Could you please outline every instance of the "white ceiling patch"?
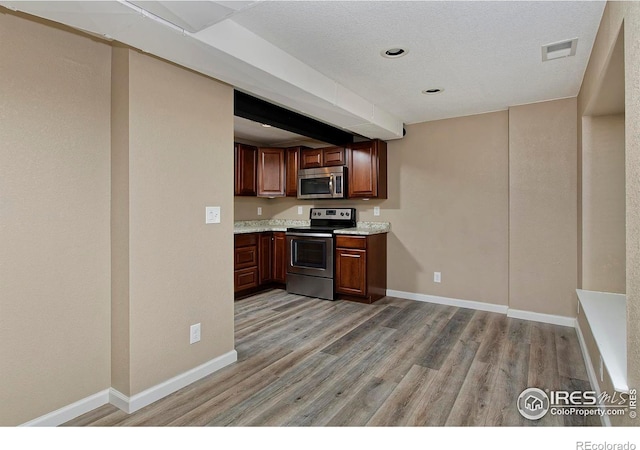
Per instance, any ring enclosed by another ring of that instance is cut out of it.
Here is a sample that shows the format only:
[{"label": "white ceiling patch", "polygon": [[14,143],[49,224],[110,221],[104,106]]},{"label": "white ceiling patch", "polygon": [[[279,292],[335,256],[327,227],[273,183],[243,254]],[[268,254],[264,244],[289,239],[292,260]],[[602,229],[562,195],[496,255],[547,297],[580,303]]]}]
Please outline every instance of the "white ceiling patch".
[{"label": "white ceiling patch", "polygon": [[573,38],[575,39],[548,44],[542,46],[542,62],[546,61],[575,55],[577,46],[578,38]]}]

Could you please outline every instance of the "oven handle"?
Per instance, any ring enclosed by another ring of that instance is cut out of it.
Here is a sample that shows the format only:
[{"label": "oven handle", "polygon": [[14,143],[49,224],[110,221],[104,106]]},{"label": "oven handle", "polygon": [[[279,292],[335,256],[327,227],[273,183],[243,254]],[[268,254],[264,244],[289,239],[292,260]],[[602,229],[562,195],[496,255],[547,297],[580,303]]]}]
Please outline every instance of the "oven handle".
[{"label": "oven handle", "polygon": [[288,232],[287,231],[286,236],[301,237],[306,237],[327,238],[332,238],[333,236],[332,234],[328,233],[304,233]]}]

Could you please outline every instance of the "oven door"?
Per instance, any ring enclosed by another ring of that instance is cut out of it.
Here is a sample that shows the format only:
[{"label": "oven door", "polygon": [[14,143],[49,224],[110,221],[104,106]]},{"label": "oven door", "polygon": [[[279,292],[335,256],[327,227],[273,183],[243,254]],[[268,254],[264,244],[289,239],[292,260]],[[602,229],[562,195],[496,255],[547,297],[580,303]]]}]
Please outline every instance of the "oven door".
[{"label": "oven door", "polygon": [[287,273],[315,276],[313,277],[333,278],[334,264],[333,258],[334,246],[334,240],[332,235],[327,233],[287,233],[286,238],[287,243],[288,261]]}]

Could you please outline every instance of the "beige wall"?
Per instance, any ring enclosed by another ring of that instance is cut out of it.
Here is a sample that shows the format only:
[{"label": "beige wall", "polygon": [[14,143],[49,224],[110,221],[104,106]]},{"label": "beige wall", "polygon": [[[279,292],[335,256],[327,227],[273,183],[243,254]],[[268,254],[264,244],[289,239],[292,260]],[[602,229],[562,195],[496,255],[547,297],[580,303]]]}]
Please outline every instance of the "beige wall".
[{"label": "beige wall", "polygon": [[[388,289],[503,305],[514,309],[574,317],[577,266],[576,195],[576,99],[567,99],[513,108],[506,111],[410,125],[405,138],[389,142],[389,200],[340,201],[340,206],[357,208],[359,221],[390,221],[392,230],[388,237]],[[308,219],[308,207],[337,203],[309,202],[287,198],[266,199],[235,198],[236,219],[256,219],[257,206],[264,208],[262,218]],[[434,271],[442,272],[442,283],[433,283]],[[380,206],[380,216],[373,216],[374,206]],[[297,206],[303,206],[303,216],[297,214]]]},{"label": "beige wall", "polygon": [[[122,302],[128,301],[128,315],[114,315],[129,332],[129,363],[112,369],[119,382],[116,388],[126,395],[133,395],[228,352],[233,350],[233,192],[233,89],[226,85],[133,50],[125,50],[129,62],[121,68],[128,71],[128,148],[124,145],[119,158],[128,168],[128,236],[122,236],[112,245],[128,247],[128,265],[114,271],[113,278],[128,281],[129,288]],[[204,225],[205,206],[221,206],[222,224]],[[189,326],[201,322],[201,342],[189,345]]]},{"label": "beige wall", "polygon": [[509,273],[510,307],[514,309],[572,317],[576,317],[577,254],[577,145],[576,102],[575,98],[509,108],[509,182],[510,186],[509,207]]},{"label": "beige wall", "polygon": [[0,168],[0,381],[0,425],[18,425],[110,387],[110,346],[110,251],[109,247],[110,181],[110,46],[73,33],[27,20],[20,16],[0,13]]},{"label": "beige wall", "polygon": [[582,178],[582,289],[606,292],[625,293],[625,171],[624,132],[625,118],[623,114],[610,116],[588,117],[583,118]]},{"label": "beige wall", "polygon": [[[502,112],[410,125],[405,139],[389,142],[389,200],[341,201],[340,206],[357,208],[359,221],[391,221],[392,231],[388,236],[388,289],[507,305],[508,299],[508,112]],[[294,199],[237,199],[235,212],[246,211],[247,219],[256,206],[263,205],[263,218],[309,219],[309,206],[335,205],[335,202],[307,202]],[[433,271],[442,272],[442,283],[433,283]],[[373,216],[373,206],[381,206],[381,216]],[[297,215],[297,206],[303,206],[304,215]]]},{"label": "beige wall", "polygon": [[[578,99],[578,117],[585,115],[593,101],[597,98],[620,31],[623,27],[624,45],[625,100],[625,157],[626,265],[627,327],[627,358],[628,386],[637,389],[640,384],[640,300],[640,216],[638,212],[640,208],[640,2],[609,2],[606,6]],[[613,423],[623,425],[637,425],[637,421],[625,417],[620,420],[614,418]]]},{"label": "beige wall", "polygon": [[[110,45],[65,28],[12,13],[0,12],[0,85],[4,87],[0,107],[1,224],[0,293],[0,359],[8,363],[0,365],[0,426],[21,424],[113,387],[130,396],[233,350],[233,190],[233,89],[229,86],[143,54],[123,48],[113,50]],[[204,206],[222,206],[222,224],[204,225]],[[189,346],[189,325],[202,323],[202,342]]]},{"label": "beige wall", "polygon": [[[508,301],[508,112],[493,113],[417,124],[408,126],[405,139],[389,142],[389,199],[381,203],[381,216],[377,219],[390,221],[393,230],[388,239],[388,289],[505,305]],[[442,283],[434,283],[432,274],[437,271],[442,273]],[[369,202],[356,202],[357,209],[373,207]],[[365,215],[374,220],[368,210]]]}]

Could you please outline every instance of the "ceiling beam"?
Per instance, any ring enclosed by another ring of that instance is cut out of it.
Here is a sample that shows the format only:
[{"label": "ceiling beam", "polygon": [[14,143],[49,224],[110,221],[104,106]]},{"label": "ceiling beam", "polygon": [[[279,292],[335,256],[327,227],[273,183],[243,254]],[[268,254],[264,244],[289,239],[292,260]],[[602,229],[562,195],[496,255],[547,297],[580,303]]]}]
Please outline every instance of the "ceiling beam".
[{"label": "ceiling beam", "polygon": [[332,126],[257,98],[245,93],[235,90],[234,93],[234,115],[240,117],[260,123],[269,125],[324,142],[338,146],[342,146],[353,142],[354,135]]}]

